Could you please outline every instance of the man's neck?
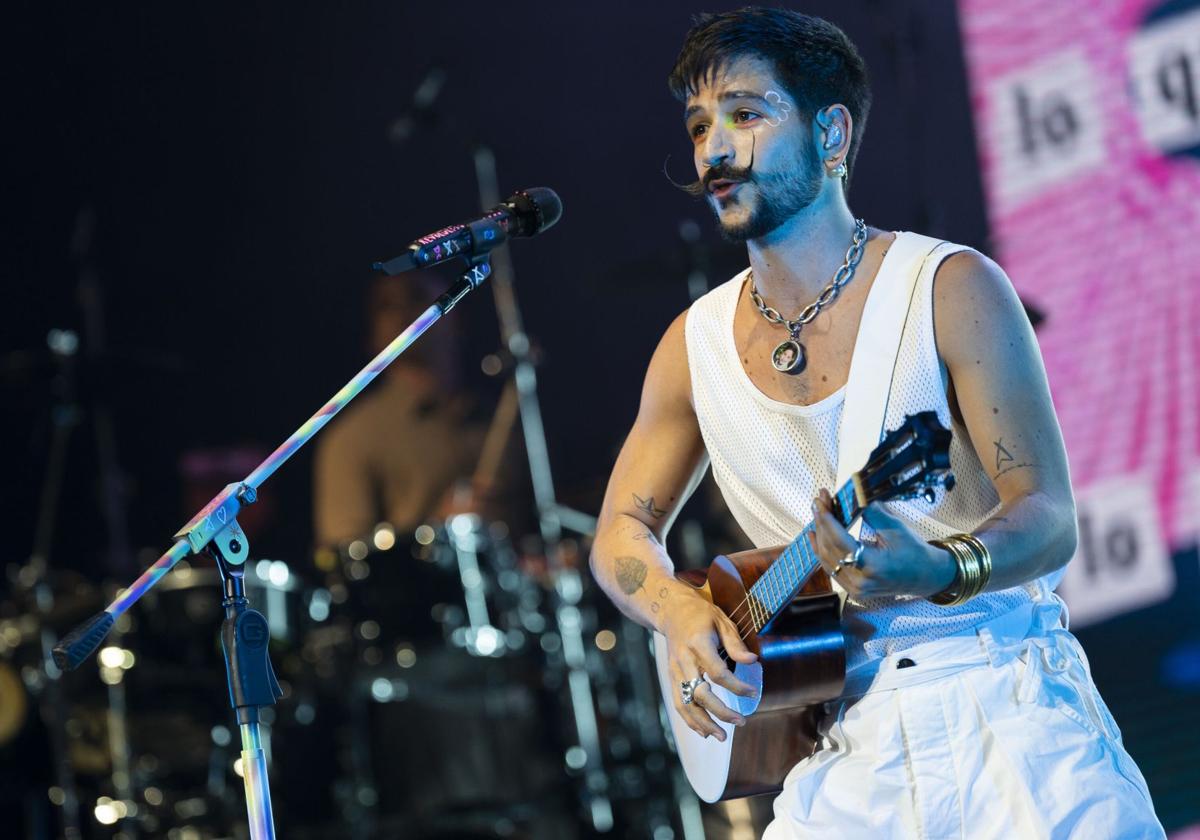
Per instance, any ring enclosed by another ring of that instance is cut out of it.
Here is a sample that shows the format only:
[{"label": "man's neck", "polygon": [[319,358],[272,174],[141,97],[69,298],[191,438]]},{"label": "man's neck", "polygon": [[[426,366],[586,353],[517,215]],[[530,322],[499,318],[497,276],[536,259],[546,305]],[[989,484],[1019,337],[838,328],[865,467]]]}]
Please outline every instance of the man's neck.
[{"label": "man's neck", "polygon": [[830,184],[815,201],[783,225],[764,237],[747,243],[749,257],[757,288],[770,305],[780,308],[786,317],[794,317],[802,307],[810,303],[831,280],[843,261],[854,234],[855,221],[844,200],[840,186]]}]

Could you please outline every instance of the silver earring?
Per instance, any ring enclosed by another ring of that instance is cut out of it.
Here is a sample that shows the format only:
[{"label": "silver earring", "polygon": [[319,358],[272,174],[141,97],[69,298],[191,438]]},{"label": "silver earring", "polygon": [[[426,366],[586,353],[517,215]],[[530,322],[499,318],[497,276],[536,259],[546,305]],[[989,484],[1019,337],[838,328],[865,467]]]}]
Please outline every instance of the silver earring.
[{"label": "silver earring", "polygon": [[845,162],[842,161],[830,171],[831,177],[844,178],[847,176],[848,172]]},{"label": "silver earring", "polygon": [[840,144],[842,140],[842,131],[839,125],[834,122],[826,131],[826,139],[824,144],[824,148],[829,149],[834,147]]}]

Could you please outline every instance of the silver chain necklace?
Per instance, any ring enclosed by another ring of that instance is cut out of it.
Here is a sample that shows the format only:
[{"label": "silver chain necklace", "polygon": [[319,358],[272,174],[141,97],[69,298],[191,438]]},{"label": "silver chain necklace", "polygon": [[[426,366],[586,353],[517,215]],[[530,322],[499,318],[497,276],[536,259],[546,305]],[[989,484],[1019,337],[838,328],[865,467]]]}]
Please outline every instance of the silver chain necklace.
[{"label": "silver chain necklace", "polygon": [[863,219],[857,219],[852,241],[846,253],[843,265],[837,270],[831,283],[824,288],[815,300],[804,309],[795,320],[786,319],[775,309],[767,305],[758,292],[752,270],[750,274],[750,297],[766,321],[785,326],[789,333],[789,338],[780,343],[771,354],[772,365],[777,371],[796,375],[805,369],[807,360],[805,346],[798,341],[801,329],[813,320],[822,310],[837,298],[841,290],[854,276],[858,265],[862,258],[867,238],[867,229]]}]

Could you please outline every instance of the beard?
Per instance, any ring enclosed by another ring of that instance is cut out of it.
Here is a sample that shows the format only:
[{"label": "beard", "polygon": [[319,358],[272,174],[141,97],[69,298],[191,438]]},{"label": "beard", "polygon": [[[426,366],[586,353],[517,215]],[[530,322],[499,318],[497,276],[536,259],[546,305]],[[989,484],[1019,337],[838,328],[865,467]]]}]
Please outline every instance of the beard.
[{"label": "beard", "polygon": [[[785,171],[773,173],[755,173],[752,165],[743,170],[709,171],[704,180],[706,184],[719,178],[728,178],[754,184],[756,197],[748,215],[743,221],[734,223],[722,221],[715,199],[709,198],[709,205],[715,216],[722,236],[725,240],[739,244],[764,237],[778,228],[810,205],[819,195],[823,175],[820,160],[807,143],[801,146],[799,165]],[[742,202],[738,196],[732,196],[726,206]]]}]

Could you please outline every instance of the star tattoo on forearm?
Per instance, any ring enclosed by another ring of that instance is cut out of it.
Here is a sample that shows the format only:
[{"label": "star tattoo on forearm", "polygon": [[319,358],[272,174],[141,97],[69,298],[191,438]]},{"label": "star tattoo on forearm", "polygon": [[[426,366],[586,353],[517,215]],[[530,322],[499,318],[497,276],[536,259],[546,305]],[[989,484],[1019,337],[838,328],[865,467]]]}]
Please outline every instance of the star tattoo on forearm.
[{"label": "star tattoo on forearm", "polygon": [[653,495],[646,498],[640,497],[637,493],[632,493],[635,505],[638,509],[656,519],[660,518],[665,515],[667,511],[656,506]]}]

